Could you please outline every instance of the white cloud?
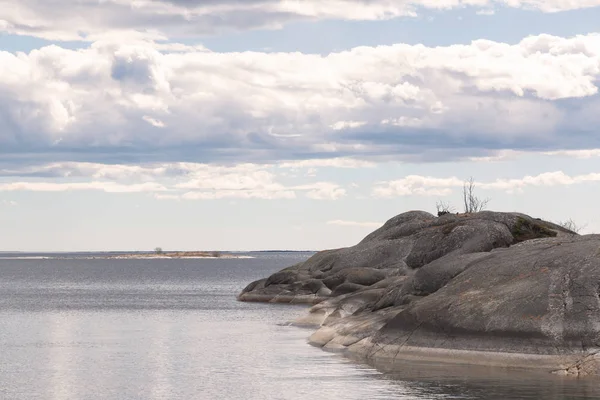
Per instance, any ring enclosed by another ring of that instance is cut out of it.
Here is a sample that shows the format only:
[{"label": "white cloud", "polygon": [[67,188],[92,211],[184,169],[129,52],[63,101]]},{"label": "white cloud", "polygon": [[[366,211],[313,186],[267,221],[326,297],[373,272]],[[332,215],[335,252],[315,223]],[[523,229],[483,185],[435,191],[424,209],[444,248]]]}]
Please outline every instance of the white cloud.
[{"label": "white cloud", "polygon": [[495,151],[493,155],[488,156],[474,157],[469,157],[467,160],[477,162],[494,162],[512,160],[516,159],[521,156],[531,154],[536,154],[531,152],[530,153],[522,151],[506,149],[507,150],[503,150]]},{"label": "white cloud", "polygon": [[[0,191],[42,191],[51,192],[81,190],[101,190],[107,192],[152,192],[156,200],[203,200],[229,198],[252,199],[296,199],[297,192],[304,193],[306,197],[319,200],[336,200],[346,195],[346,191],[337,184],[329,182],[318,182],[299,185],[283,184],[280,180],[282,176],[275,173],[281,169],[271,164],[261,165],[255,164],[217,165],[190,163],[166,163],[139,165],[113,165],[93,163],[65,162],[14,169],[0,170],[0,177],[20,178],[31,177],[39,180],[32,182],[18,182],[0,183]],[[308,177],[315,177],[318,170],[309,168]],[[86,178],[93,181],[82,182]]]},{"label": "white cloud", "polygon": [[335,19],[342,20],[384,20],[399,17],[416,17],[418,7],[441,10],[474,6],[486,11],[497,5],[519,8],[535,9],[545,12],[555,12],[599,6],[600,0],[421,0],[401,1],[379,0],[330,0],[326,1],[312,0],[295,1],[275,0],[253,0],[191,1],[139,0],[132,2],[128,0],[78,0],[76,7],[71,0],[55,0],[51,2],[44,0],[0,0],[0,31],[43,37],[52,40],[97,40],[103,37],[148,37],[158,39],[170,36],[196,36],[226,30],[243,30],[261,28],[277,29],[290,21]]},{"label": "white cloud", "polygon": [[495,14],[495,10],[493,9],[481,9],[476,12],[477,15],[490,16],[494,15]]},{"label": "white cloud", "polygon": [[248,163],[229,165],[184,162],[150,163],[137,165],[121,164],[109,164],[85,162],[60,162],[12,168],[0,169],[0,177],[39,177],[68,178],[87,178],[117,181],[153,181],[159,179],[180,178],[188,180],[178,186],[182,188],[194,188],[211,186],[209,182],[215,179],[243,180],[264,178],[272,180],[274,175],[265,171],[274,166],[270,164],[261,165]]},{"label": "white cloud", "polygon": [[334,225],[348,227],[348,226],[353,227],[375,228],[379,228],[382,224],[381,223],[373,222],[360,222],[356,221],[338,220],[334,220],[326,222],[329,225]]},{"label": "white cloud", "polygon": [[367,122],[363,121],[338,121],[331,125],[332,130],[339,130],[357,128],[363,126],[367,124]]},{"label": "white cloud", "polygon": [[383,198],[388,198],[400,196],[416,195],[421,196],[446,196],[452,193],[452,187],[463,187],[463,181],[455,177],[447,178],[438,178],[413,175],[404,178],[397,180],[377,183],[373,189],[372,193],[374,197]]},{"label": "white cloud", "polygon": [[[255,1],[199,1],[175,2],[156,0],[140,0],[133,3],[123,0],[110,0],[99,2],[95,0],[80,0],[75,8],[70,0],[56,0],[51,3],[41,0],[1,0],[0,5],[0,28],[6,32],[39,36],[52,40],[89,40],[113,31],[123,32],[122,26],[124,22],[131,30],[148,31],[151,37],[160,37],[165,35],[186,36],[211,33],[225,29],[277,28],[291,20],[342,19],[351,20],[382,20],[405,15],[410,16],[415,15],[412,6],[381,1],[371,2],[336,0],[324,2],[313,0],[307,0],[302,2],[273,0]],[[93,18],[81,18],[92,14]]]},{"label": "white cloud", "polygon": [[306,196],[311,199],[318,200],[337,200],[341,198],[346,196],[347,193],[345,189],[341,188],[338,184],[326,182],[319,182],[314,184],[301,186],[296,187],[297,190],[307,190]]},{"label": "white cloud", "polygon": [[315,168],[310,168],[306,171],[305,176],[310,177],[315,177],[317,174],[318,170]]},{"label": "white cloud", "polygon": [[280,163],[277,165],[281,168],[297,169],[300,168],[329,167],[336,168],[370,168],[376,165],[374,162],[348,158],[334,158],[332,159],[310,159],[294,161],[289,161]]},{"label": "white cloud", "polygon": [[204,168],[215,168],[203,164],[183,163],[171,163],[140,165],[114,164],[108,164],[84,162],[59,162],[37,165],[29,165],[22,167],[0,169],[0,177],[41,177],[64,178],[82,178],[103,179],[117,181],[145,181],[154,180],[160,177],[179,176],[184,176],[192,174],[196,170]]},{"label": "white cloud", "polygon": [[222,182],[214,182],[209,185],[198,184],[186,185],[178,185],[178,189],[183,187],[196,189],[183,194],[180,198],[188,200],[215,200],[228,198],[249,199],[264,199],[268,200],[283,199],[296,199],[298,192],[304,193],[306,197],[316,200],[336,200],[346,196],[346,191],[337,184],[328,182],[319,182],[311,184],[292,186],[286,186],[272,181],[270,176],[260,175],[266,178],[261,181],[258,181],[251,177],[246,181],[231,181],[227,176]]},{"label": "white cloud", "polygon": [[103,191],[109,193],[123,193],[152,192],[163,191],[168,190],[163,186],[156,183],[148,183],[125,185],[112,182],[73,182],[69,183],[49,182],[13,182],[0,184],[0,192],[28,191],[41,192],[85,191],[92,190]]},{"label": "white cloud", "polygon": [[[455,177],[445,178],[438,178],[412,175],[401,179],[377,183],[372,190],[372,196],[378,198],[388,198],[412,195],[427,196],[446,196],[451,194],[455,188],[462,188],[465,182]],[[522,178],[504,179],[499,179],[489,182],[475,182],[477,188],[488,190],[501,190],[511,193],[518,191],[523,191],[525,188],[533,186],[538,187],[567,186],[576,184],[587,183],[600,182],[600,173],[592,173],[570,176],[561,171],[543,173],[535,176],[526,176]]]},{"label": "white cloud", "polygon": [[570,176],[561,171],[543,173],[535,176],[528,176],[518,179],[499,179],[493,182],[480,184],[479,187],[486,189],[494,189],[505,190],[509,192],[517,190],[521,190],[529,186],[557,186],[562,185],[566,186],[575,184],[591,182],[600,182],[600,173],[592,173],[573,176]]},{"label": "white cloud", "polygon": [[[571,0],[496,0],[497,3],[506,5],[510,7],[521,8],[529,8],[551,13],[556,12],[595,7],[600,6],[600,1],[596,0],[579,0],[575,1]],[[486,4],[492,3],[490,0]]]},{"label": "white cloud", "polygon": [[167,194],[160,193],[156,193],[153,195],[155,199],[160,200],[179,200],[181,199],[181,195]]},{"label": "white cloud", "polygon": [[288,187],[277,181],[277,176],[273,173],[263,169],[264,167],[253,165],[246,165],[229,168],[223,168],[215,170],[198,171],[193,175],[193,179],[174,185],[174,188],[192,190],[180,196],[185,200],[211,200],[227,198],[254,199],[292,199],[296,197],[295,189]]},{"label": "white cloud", "polygon": [[143,116],[142,118],[151,125],[155,127],[162,128],[166,127],[165,126],[165,124],[161,121],[157,119],[147,116]]},{"label": "white cloud", "polygon": [[390,125],[400,127],[418,127],[422,124],[422,120],[418,118],[412,118],[403,116],[398,118],[385,119],[381,121],[381,125]]},{"label": "white cloud", "polygon": [[194,175],[194,179],[181,183],[175,185],[176,188],[181,189],[214,190],[225,190],[238,191],[250,190],[279,191],[284,189],[283,185],[275,181],[276,175],[270,172],[258,168],[257,166],[255,170],[241,172],[237,171],[226,172],[204,171],[198,172]]},{"label": "white cloud", "polygon": [[564,150],[548,152],[544,152],[544,154],[552,156],[564,156],[582,159],[587,159],[595,157],[600,157],[600,149],[589,149],[585,150]]},{"label": "white cloud", "polygon": [[[202,151],[205,157],[282,160],[299,153],[310,159],[329,153],[332,160],[348,154],[379,157],[393,154],[401,159],[403,154],[414,157],[433,147],[455,142],[468,144],[471,139],[497,149],[497,143],[516,143],[525,138],[556,148],[565,139],[562,131],[600,124],[600,104],[591,97],[599,92],[596,83],[600,76],[600,35],[579,36],[567,39],[545,35],[527,38],[515,45],[479,40],[467,45],[436,47],[400,44],[391,46],[361,47],[325,56],[295,53],[217,53],[198,50],[164,54],[150,44],[138,41],[125,45],[106,40],[77,51],[50,46],[24,54],[0,53],[0,119],[7,128],[0,131],[0,147],[24,151],[34,142],[38,151],[46,152],[103,149],[156,154],[168,148],[181,153]],[[588,97],[583,107],[568,109],[551,100]],[[311,161],[311,168],[330,161]],[[364,126],[356,131],[339,127]]]},{"label": "white cloud", "polygon": [[279,190],[275,191],[263,190],[215,190],[217,191],[191,192],[187,192],[180,197],[187,200],[215,200],[228,198],[249,199],[263,199],[267,200],[284,199],[292,199],[296,198],[295,192],[291,190]]},{"label": "white cloud", "polygon": [[476,162],[499,162],[516,160],[523,157],[540,156],[540,155],[554,157],[567,157],[581,159],[588,159],[598,157],[600,157],[600,149],[567,150],[545,151],[529,151],[505,149],[501,150],[491,151],[489,156],[466,157],[466,160]]},{"label": "white cloud", "polygon": [[180,52],[187,53],[187,52],[210,51],[202,45],[187,45],[179,43],[170,42],[166,43],[157,42],[153,41],[146,41],[156,49],[162,52]]},{"label": "white cloud", "polygon": [[0,206],[9,206],[14,207],[12,206],[16,206],[19,204],[15,201],[9,200],[0,200]]},{"label": "white cloud", "polygon": [[[138,165],[113,165],[93,163],[65,162],[26,167],[18,170],[0,170],[0,176],[11,177],[31,176],[37,179],[50,178],[55,181],[15,182],[0,184],[0,191],[40,191],[51,192],[81,190],[101,190],[107,192],[153,192],[154,197],[159,200],[204,200],[230,198],[251,199],[296,199],[297,192],[304,193],[306,197],[318,200],[335,200],[345,196],[347,192],[337,184],[328,182],[319,182],[300,185],[286,185],[280,182],[274,165],[241,164],[228,166],[190,163],[169,163]],[[352,164],[352,160],[331,160],[327,165],[347,167]],[[316,176],[317,171],[309,169],[310,177]],[[77,182],[64,182],[65,179],[77,179]],[[80,182],[86,178],[95,180],[88,182]],[[359,161],[355,166],[362,165]]]}]

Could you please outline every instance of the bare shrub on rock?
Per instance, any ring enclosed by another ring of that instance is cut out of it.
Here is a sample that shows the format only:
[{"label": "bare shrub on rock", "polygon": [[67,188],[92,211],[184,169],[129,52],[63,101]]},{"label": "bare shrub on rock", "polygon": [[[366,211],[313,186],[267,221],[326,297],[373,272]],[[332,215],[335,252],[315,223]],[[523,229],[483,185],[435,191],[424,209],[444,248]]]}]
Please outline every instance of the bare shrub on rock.
[{"label": "bare shrub on rock", "polygon": [[475,181],[473,177],[470,177],[469,180],[465,181],[463,185],[463,193],[464,213],[476,213],[484,210],[487,206],[490,200],[489,198],[482,199],[475,195]]},{"label": "bare shrub on rock", "polygon": [[584,229],[587,227],[587,223],[586,225],[580,225],[571,219],[569,219],[565,221],[560,221],[556,224],[576,234],[578,234]]},{"label": "bare shrub on rock", "polygon": [[438,217],[444,215],[453,213],[456,209],[454,207],[450,205],[450,203],[442,201],[437,201],[436,204],[437,213]]}]

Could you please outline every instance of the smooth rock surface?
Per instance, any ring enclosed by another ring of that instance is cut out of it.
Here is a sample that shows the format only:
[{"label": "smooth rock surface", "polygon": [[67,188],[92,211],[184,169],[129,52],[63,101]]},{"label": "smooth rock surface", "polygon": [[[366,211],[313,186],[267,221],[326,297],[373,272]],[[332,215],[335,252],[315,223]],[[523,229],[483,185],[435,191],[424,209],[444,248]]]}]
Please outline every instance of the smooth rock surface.
[{"label": "smooth rock surface", "polygon": [[241,301],[270,301],[318,303],[296,323],[320,327],[308,341],[329,351],[341,351],[373,361],[389,363],[396,359],[492,365],[496,366],[536,368],[568,375],[600,375],[600,235],[579,236],[554,224],[517,213],[484,212],[437,217],[421,211],[412,211],[394,217],[354,247],[317,253],[307,261],[288,268],[268,278],[250,284],[238,297]]}]

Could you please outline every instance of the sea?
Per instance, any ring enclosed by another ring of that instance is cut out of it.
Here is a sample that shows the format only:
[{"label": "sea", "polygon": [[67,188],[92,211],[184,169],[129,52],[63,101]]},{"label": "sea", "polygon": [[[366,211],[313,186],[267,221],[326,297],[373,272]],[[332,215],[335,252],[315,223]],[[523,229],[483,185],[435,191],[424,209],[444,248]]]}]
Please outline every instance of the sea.
[{"label": "sea", "polygon": [[311,253],[268,252],[239,254],[249,258],[189,259],[107,259],[104,254],[0,254],[0,399],[15,400],[94,400],[225,399],[229,400],[328,399],[600,399],[600,381],[596,379],[579,379],[499,369],[408,363],[384,371],[308,345],[306,341],[312,330],[293,326],[288,322],[308,311],[306,306],[243,303],[236,301],[236,295],[249,283],[309,257]]}]

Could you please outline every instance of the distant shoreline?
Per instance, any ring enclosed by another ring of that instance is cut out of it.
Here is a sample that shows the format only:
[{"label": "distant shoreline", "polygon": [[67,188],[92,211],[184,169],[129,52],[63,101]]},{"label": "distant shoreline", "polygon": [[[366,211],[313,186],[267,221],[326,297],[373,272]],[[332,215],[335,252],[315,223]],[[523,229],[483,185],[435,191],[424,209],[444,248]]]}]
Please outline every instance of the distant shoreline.
[{"label": "distant shoreline", "polygon": [[4,251],[0,252],[0,260],[19,259],[29,260],[44,259],[84,259],[113,260],[138,260],[161,259],[167,260],[184,259],[253,259],[262,254],[266,255],[279,253],[314,254],[316,251],[264,250],[258,251],[163,251],[159,252],[153,251],[135,251],[75,252],[36,252],[14,251]]},{"label": "distant shoreline", "polygon": [[132,259],[137,259],[141,260],[146,259],[250,259],[256,257],[246,254],[236,254],[213,251],[173,251],[171,252],[142,252],[102,253],[11,253],[0,254],[0,260],[11,259],[97,259],[102,260],[119,259],[123,260]]},{"label": "distant shoreline", "polygon": [[[154,255],[154,252],[142,251],[113,251],[109,250],[101,251],[18,251],[0,251],[0,255],[22,254],[33,255],[45,254],[52,255],[100,255],[112,256],[131,255]],[[222,250],[224,251],[215,251],[227,255],[233,255],[242,253],[246,254],[257,253],[315,253],[320,250],[243,250],[245,251],[239,250],[228,251]],[[168,251],[167,253],[189,253],[192,251]],[[203,251],[200,253],[213,253],[213,251]]]},{"label": "distant shoreline", "polygon": [[229,259],[234,258],[251,258],[249,257],[215,251],[176,251],[174,252],[166,252],[144,253],[132,253],[108,255],[105,257],[99,257],[97,258],[120,259],[171,259],[194,258],[203,258],[201,259],[209,258],[214,259],[225,258]]}]

